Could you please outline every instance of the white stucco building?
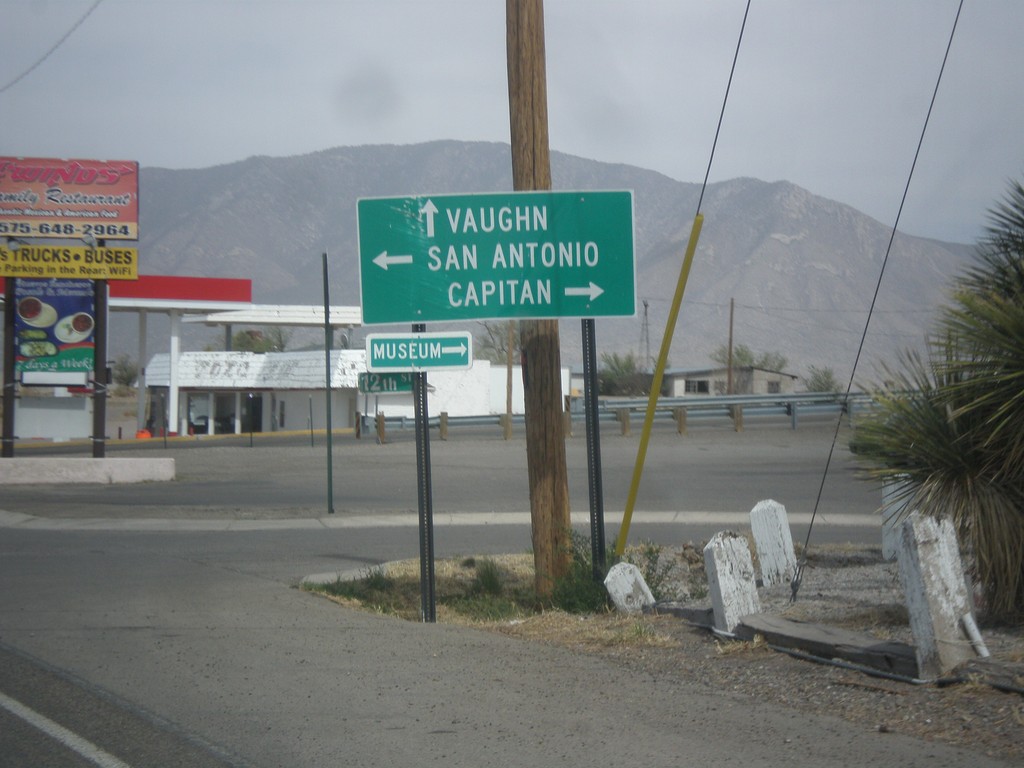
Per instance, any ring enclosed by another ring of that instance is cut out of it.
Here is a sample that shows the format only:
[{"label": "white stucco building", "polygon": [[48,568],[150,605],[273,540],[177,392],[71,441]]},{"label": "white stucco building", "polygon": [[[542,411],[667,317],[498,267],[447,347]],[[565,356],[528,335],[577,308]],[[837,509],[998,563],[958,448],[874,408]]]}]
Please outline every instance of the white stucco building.
[{"label": "white stucco building", "polygon": [[[728,391],[729,370],[724,367],[706,369],[676,369],[665,372],[665,393],[670,397],[725,395]],[[747,366],[735,366],[733,370],[733,380],[732,393],[760,395],[765,394],[792,394],[800,377],[788,373]]]},{"label": "white stucco building", "polygon": [[[323,350],[256,354],[249,352],[184,352],[179,354],[176,375],[180,393],[178,413],[166,415],[169,433],[209,434],[326,428],[326,391],[325,354]],[[505,413],[507,368],[490,365],[489,361],[475,360],[471,369],[464,371],[440,371],[428,373],[428,410],[431,416],[446,412],[450,416],[474,416]],[[353,428],[357,413],[383,413],[388,417],[414,416],[412,394],[361,394],[358,389],[358,375],[366,370],[365,349],[331,351],[331,404],[332,426],[337,429]],[[169,354],[155,354],[146,365],[146,380],[149,396],[148,428],[157,435],[164,426],[162,412],[167,411],[167,391],[170,377]],[[513,369],[513,413],[524,411],[521,370]],[[562,392],[569,392],[569,370],[562,369]]]}]

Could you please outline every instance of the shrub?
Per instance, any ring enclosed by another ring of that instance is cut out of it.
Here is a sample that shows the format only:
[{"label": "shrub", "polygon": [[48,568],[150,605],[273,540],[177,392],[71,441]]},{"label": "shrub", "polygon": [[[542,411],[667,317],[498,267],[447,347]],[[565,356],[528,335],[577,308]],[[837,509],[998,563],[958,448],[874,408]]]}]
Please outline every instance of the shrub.
[{"label": "shrub", "polygon": [[570,613],[592,613],[607,610],[610,602],[602,580],[595,578],[589,539],[574,530],[571,535],[572,557],[569,571],[564,578],[556,579],[550,599],[553,606]]}]

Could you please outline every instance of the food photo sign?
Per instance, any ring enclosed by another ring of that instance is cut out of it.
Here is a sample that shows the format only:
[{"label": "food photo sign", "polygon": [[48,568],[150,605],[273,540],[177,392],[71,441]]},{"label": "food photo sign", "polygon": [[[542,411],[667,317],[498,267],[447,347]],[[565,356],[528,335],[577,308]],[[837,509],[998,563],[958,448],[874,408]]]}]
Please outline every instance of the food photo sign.
[{"label": "food photo sign", "polygon": [[69,383],[71,379],[80,379],[84,384],[94,364],[95,336],[95,317],[93,284],[91,280],[21,279],[14,280],[15,320],[15,369],[25,383],[43,383],[48,378]]}]

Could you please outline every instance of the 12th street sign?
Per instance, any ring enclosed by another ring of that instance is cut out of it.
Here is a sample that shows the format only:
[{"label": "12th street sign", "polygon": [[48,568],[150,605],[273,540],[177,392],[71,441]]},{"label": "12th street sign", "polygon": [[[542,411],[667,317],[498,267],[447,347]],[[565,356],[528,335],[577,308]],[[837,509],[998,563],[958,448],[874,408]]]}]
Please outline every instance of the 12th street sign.
[{"label": "12th street sign", "polygon": [[357,203],[361,298],[364,324],[492,319],[633,316],[636,311],[632,192],[626,191],[541,192],[447,195],[360,199]]},{"label": "12th street sign", "polygon": [[358,376],[358,389],[360,393],[369,394],[388,394],[411,393],[413,389],[413,376],[409,373],[376,373],[360,372]]},{"label": "12th street sign", "polygon": [[366,340],[367,370],[371,373],[396,372],[417,372],[443,370],[465,370],[472,367],[472,334],[468,332],[393,334],[368,334]]}]

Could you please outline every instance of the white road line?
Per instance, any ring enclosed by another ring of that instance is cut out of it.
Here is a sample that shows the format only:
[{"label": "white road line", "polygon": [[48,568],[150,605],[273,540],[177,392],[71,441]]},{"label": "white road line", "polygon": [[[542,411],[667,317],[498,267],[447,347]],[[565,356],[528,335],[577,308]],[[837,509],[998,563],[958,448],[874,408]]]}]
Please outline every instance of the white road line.
[{"label": "white road line", "polygon": [[0,692],[0,706],[101,768],[131,768],[128,764],[111,755],[82,737]]}]

